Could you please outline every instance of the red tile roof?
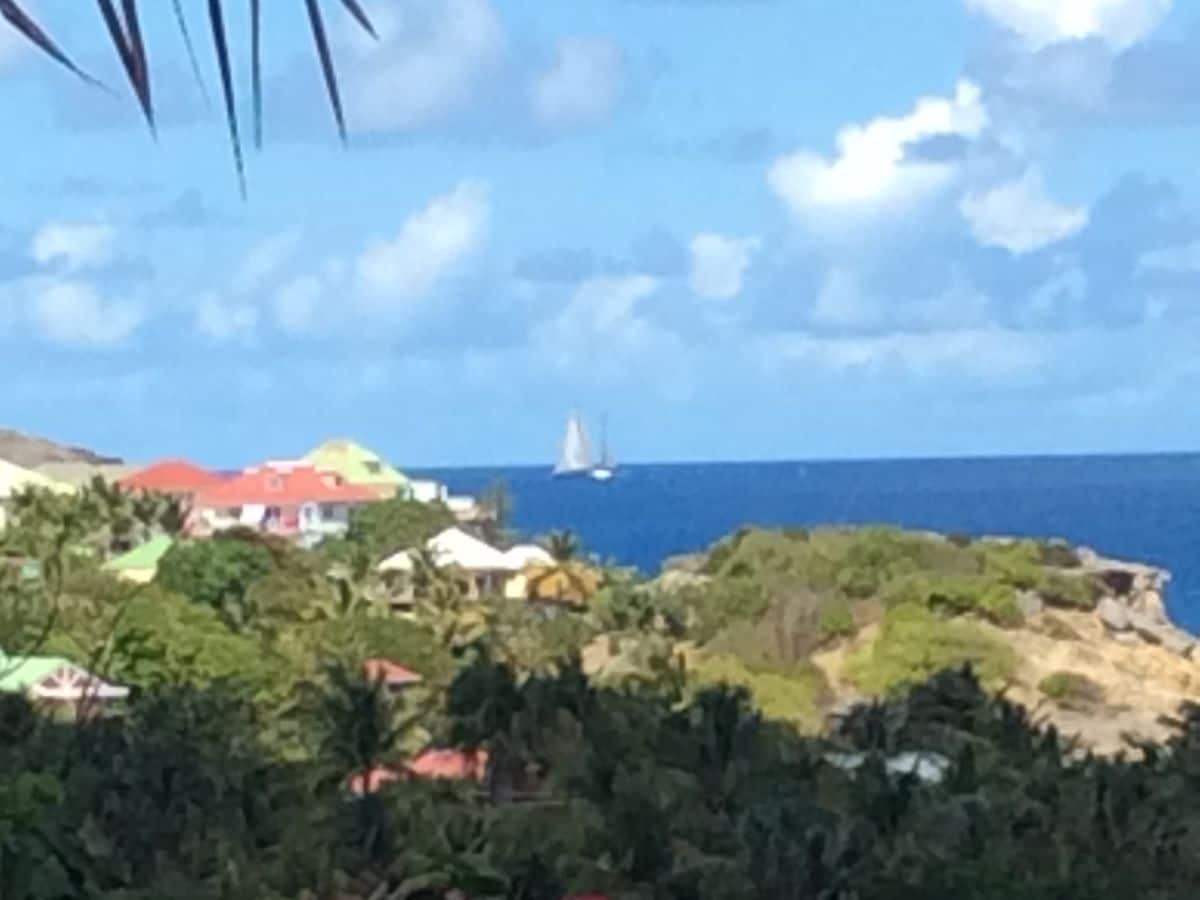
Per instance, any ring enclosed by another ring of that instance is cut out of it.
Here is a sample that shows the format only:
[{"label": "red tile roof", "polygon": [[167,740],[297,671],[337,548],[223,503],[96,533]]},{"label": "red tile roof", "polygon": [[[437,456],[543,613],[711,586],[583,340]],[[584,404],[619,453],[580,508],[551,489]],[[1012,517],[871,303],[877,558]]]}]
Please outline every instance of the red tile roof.
[{"label": "red tile roof", "polygon": [[346,484],[336,473],[305,463],[269,463],[247,469],[235,476],[198,494],[194,501],[196,506],[226,508],[247,505],[281,506],[296,506],[306,503],[363,503],[378,499],[378,493],[362,487]]},{"label": "red tile roof", "polygon": [[366,659],[362,665],[363,676],[369,681],[382,681],[389,686],[401,686],[419,683],[424,680],[420,675],[398,664],[386,659]]},{"label": "red tile roof", "polygon": [[366,772],[357,772],[349,777],[347,783],[350,790],[360,796],[366,793],[373,793],[388,783],[402,779],[405,775],[402,771],[386,766],[378,766]]},{"label": "red tile roof", "polygon": [[152,464],[119,480],[118,486],[130,490],[143,490],[167,493],[192,494],[221,484],[224,479],[219,475],[183,460],[167,460]]},{"label": "red tile roof", "polygon": [[431,748],[422,752],[405,763],[404,769],[413,777],[432,780],[444,779],[451,780],[482,780],[486,771],[488,755],[486,751],[480,750],[462,751],[464,750]]}]

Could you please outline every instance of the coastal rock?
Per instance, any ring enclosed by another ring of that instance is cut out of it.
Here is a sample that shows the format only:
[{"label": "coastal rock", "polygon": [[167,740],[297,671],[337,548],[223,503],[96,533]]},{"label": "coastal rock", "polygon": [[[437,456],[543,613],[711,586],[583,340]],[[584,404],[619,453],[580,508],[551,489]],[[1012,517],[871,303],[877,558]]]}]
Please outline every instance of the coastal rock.
[{"label": "coastal rock", "polygon": [[1125,632],[1131,628],[1130,613],[1126,607],[1111,596],[1106,596],[1100,600],[1096,610],[1097,616],[1107,629],[1112,632]]}]

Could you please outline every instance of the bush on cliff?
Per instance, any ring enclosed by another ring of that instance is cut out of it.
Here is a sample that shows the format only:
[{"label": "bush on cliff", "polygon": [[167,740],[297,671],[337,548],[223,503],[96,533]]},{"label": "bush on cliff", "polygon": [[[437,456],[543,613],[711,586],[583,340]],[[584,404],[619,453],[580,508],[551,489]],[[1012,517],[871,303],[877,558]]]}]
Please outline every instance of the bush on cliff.
[{"label": "bush on cliff", "polygon": [[1038,685],[1039,692],[1063,708],[1085,711],[1090,710],[1104,703],[1105,695],[1103,686],[1083,674],[1069,671],[1057,671],[1042,679]]},{"label": "bush on cliff", "polygon": [[872,694],[888,694],[922,682],[941,670],[972,664],[985,684],[996,688],[1012,677],[1018,661],[1011,648],[970,621],[944,619],[926,607],[913,604],[901,604],[886,611],[879,634],[872,644],[859,650],[848,659],[846,674],[863,691]]}]

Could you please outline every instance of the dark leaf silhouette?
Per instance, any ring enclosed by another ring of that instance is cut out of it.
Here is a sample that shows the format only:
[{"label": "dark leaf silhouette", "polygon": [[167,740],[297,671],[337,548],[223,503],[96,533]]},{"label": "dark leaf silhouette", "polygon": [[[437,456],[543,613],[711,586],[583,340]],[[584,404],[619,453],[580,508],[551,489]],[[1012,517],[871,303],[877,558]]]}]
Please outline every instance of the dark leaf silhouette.
[{"label": "dark leaf silhouette", "polygon": [[343,110],[334,67],[323,20],[317,0],[306,0],[311,28],[329,98],[334,114],[340,138],[345,141],[346,133]]},{"label": "dark leaf silhouette", "polygon": [[87,82],[99,86],[99,82],[78,67],[58,46],[17,4],[14,0],[0,0],[0,13],[10,25],[40,49],[63,66]]},{"label": "dark leaf silhouette", "polygon": [[262,145],[262,93],[261,70],[261,0],[251,0],[250,7],[251,18],[252,72],[252,85],[254,128],[254,139],[256,148],[261,149]]},{"label": "dark leaf silhouette", "polygon": [[220,72],[225,109],[240,190],[244,198],[246,192],[244,164],[238,124],[230,61],[221,0],[209,0],[209,15],[216,55]]},{"label": "dark leaf silhouette", "polygon": [[154,120],[151,102],[148,71],[145,62],[145,55],[138,26],[134,0],[123,0],[123,7],[127,21],[123,22],[112,0],[97,0],[100,11],[111,40],[117,52],[132,88],[150,128],[154,130]]},{"label": "dark leaf silhouette", "polygon": [[189,64],[203,99],[206,108],[211,109],[211,101],[200,69],[199,62],[191,36],[190,30],[182,4],[182,0],[172,0],[175,17],[189,58]]}]

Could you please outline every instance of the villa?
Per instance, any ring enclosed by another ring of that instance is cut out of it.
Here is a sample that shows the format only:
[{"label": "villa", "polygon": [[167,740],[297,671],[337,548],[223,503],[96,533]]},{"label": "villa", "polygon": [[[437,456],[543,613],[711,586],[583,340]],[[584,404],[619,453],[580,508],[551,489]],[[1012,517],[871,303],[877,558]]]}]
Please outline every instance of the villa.
[{"label": "villa", "polygon": [[221,484],[224,480],[220,475],[183,460],[164,460],[150,465],[135,471],[119,479],[116,484],[123,489],[130,491],[145,491],[166,494],[188,499],[199,493]]},{"label": "villa", "polygon": [[[503,552],[461,529],[453,527],[441,532],[427,542],[425,549],[439,568],[458,571],[463,577],[463,586],[467,597],[474,599],[484,596],[501,594],[513,599],[526,597],[526,585],[523,573],[531,564],[546,565],[552,562],[550,555],[542,548],[535,545],[520,545]],[[406,549],[392,555],[379,564],[378,571],[402,580],[404,591],[401,605],[411,597],[411,574],[414,568],[415,549]]]},{"label": "villa", "polygon": [[249,468],[237,475],[195,495],[193,502],[193,530],[199,535],[241,526],[295,539],[306,545],[315,544],[325,537],[343,534],[348,527],[350,512],[354,507],[379,500],[379,494],[371,488],[349,484],[335,472],[301,461],[274,461]]},{"label": "villa", "polygon": [[23,694],[32,700],[61,705],[98,701],[102,703],[125,699],[130,689],[107,683],[64,658],[45,656],[6,656],[0,653],[0,693]]},{"label": "villa", "polygon": [[412,497],[412,489],[408,478],[368,448],[348,439],[337,439],[324,442],[303,456],[304,461],[323,469],[334,471],[348,484],[374,489],[382,497]]}]

